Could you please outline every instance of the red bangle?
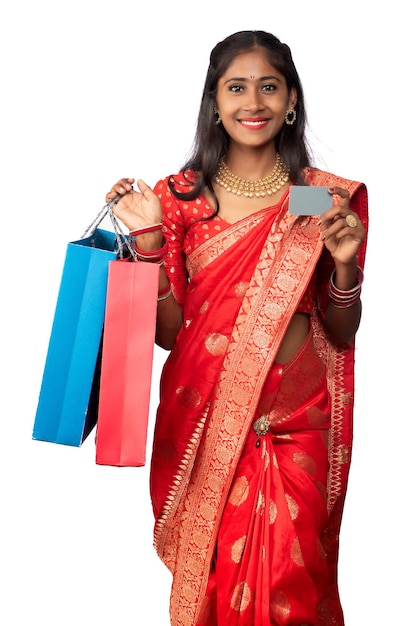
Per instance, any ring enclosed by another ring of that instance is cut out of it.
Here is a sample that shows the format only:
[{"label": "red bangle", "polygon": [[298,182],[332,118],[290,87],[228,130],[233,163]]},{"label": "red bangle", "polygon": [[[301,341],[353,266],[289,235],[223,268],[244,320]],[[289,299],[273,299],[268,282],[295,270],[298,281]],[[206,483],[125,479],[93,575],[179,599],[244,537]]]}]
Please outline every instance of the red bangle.
[{"label": "red bangle", "polygon": [[138,248],[135,240],[134,247],[135,251],[140,259],[146,261],[151,262],[160,263],[164,260],[168,249],[168,243],[164,240],[163,246],[160,249],[152,251],[144,251]]},{"label": "red bangle", "polygon": [[132,237],[143,234],[151,232],[154,232],[162,229],[163,224],[161,223],[157,223],[148,226],[133,230],[130,231],[129,234]]},{"label": "red bangle", "polygon": [[171,289],[171,285],[169,282],[166,286],[161,289],[158,290],[158,297],[166,295],[170,290]]},{"label": "red bangle", "polygon": [[172,293],[171,283],[169,281],[166,286],[161,289],[158,290],[157,301],[158,302],[164,301],[165,300],[169,298]]},{"label": "red bangle", "polygon": [[337,288],[334,283],[335,269],[332,273],[328,285],[328,292],[331,304],[338,308],[348,308],[354,305],[360,300],[362,284],[364,279],[363,271],[359,266],[357,269],[357,282],[356,286],[349,290],[342,290]]}]

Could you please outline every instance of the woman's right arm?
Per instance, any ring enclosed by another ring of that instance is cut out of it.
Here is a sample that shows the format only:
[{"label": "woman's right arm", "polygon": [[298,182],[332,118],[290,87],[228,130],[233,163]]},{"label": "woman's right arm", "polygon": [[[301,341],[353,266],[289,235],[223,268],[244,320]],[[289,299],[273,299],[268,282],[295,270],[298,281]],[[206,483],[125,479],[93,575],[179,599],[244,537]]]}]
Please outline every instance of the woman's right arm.
[{"label": "woman's right arm", "polygon": [[[134,178],[125,178],[118,181],[106,195],[107,203],[120,195],[120,199],[113,207],[113,211],[116,217],[121,220],[130,231],[139,230],[148,226],[162,222],[162,210],[160,200],[150,187],[140,179],[137,183],[139,191],[133,189]],[[169,290],[170,283],[163,265],[160,265],[159,290],[161,295],[157,305],[156,343],[164,349],[171,350],[183,323],[183,311]],[[163,245],[163,238],[161,230],[139,234],[135,238],[136,247],[145,252],[159,251]]]}]

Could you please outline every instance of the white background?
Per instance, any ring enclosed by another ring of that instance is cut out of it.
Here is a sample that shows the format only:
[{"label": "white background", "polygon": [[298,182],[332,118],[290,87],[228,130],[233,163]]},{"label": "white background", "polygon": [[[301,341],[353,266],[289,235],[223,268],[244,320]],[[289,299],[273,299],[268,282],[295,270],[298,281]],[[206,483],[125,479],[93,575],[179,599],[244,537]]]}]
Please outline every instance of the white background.
[{"label": "white background", "polygon": [[[415,567],[417,555],[416,480],[417,439],[416,364],[416,52],[413,3],[401,0],[395,3],[315,1],[207,2],[79,1],[16,1],[3,4],[0,12],[1,114],[0,119],[2,244],[0,269],[2,295],[0,489],[1,516],[0,553],[1,586],[0,621],[5,626],[36,624],[55,626],[79,625],[168,626],[169,575],[152,548],[152,519],[148,491],[148,468],[122,469],[95,466],[94,436],[80,449],[32,441],[31,434],[67,241],[78,238],[103,205],[105,193],[120,176],[142,177],[150,184],[178,169],[191,145],[210,50],[220,40],[239,29],[269,29],[290,46],[306,92],[311,138],[319,166],[349,178],[366,182],[369,192],[371,225],[363,300],[364,314],[357,341],[356,414],[354,455],[341,538],[340,585],[347,626],[417,624]],[[149,444],[151,439],[159,373],[165,353],[156,350]]]}]

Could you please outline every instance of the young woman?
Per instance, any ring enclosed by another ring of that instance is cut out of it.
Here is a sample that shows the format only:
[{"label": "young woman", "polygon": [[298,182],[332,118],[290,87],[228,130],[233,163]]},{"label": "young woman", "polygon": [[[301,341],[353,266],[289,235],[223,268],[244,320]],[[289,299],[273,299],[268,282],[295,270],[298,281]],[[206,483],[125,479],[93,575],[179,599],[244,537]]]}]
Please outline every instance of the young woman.
[{"label": "young woman", "polygon": [[[155,547],[173,575],[170,613],[172,626],[240,626],[344,624],[337,588],[338,539],[350,460],[352,432],[354,340],[361,314],[360,296],[367,230],[367,194],[365,186],[313,168],[305,142],[305,109],[302,87],[288,47],[271,34],[256,30],[233,34],[213,48],[202,99],[192,156],[179,173],[159,181],[153,190],[139,179],[137,192],[132,178],[121,179],[106,196],[107,201],[122,196],[113,210],[131,232],[140,260],[161,263],[156,342],[171,352],[163,369],[151,468],[151,493],[155,516]],[[288,213],[291,185],[328,186],[329,202],[320,216],[298,216]]]}]

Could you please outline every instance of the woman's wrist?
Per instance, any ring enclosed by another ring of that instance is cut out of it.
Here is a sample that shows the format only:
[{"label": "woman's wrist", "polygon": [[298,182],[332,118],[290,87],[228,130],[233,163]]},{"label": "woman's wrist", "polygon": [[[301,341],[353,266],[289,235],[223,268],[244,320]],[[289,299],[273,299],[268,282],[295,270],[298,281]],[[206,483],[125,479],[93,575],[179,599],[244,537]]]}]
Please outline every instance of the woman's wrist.
[{"label": "woman's wrist", "polygon": [[346,264],[338,263],[335,264],[335,269],[333,273],[333,282],[337,288],[344,291],[352,289],[357,284],[358,274],[358,268],[357,259],[355,259],[351,262]]},{"label": "woman's wrist", "polygon": [[135,247],[146,252],[150,252],[158,250],[162,248],[163,244],[163,237],[161,232],[149,233],[135,236],[134,241]]}]

